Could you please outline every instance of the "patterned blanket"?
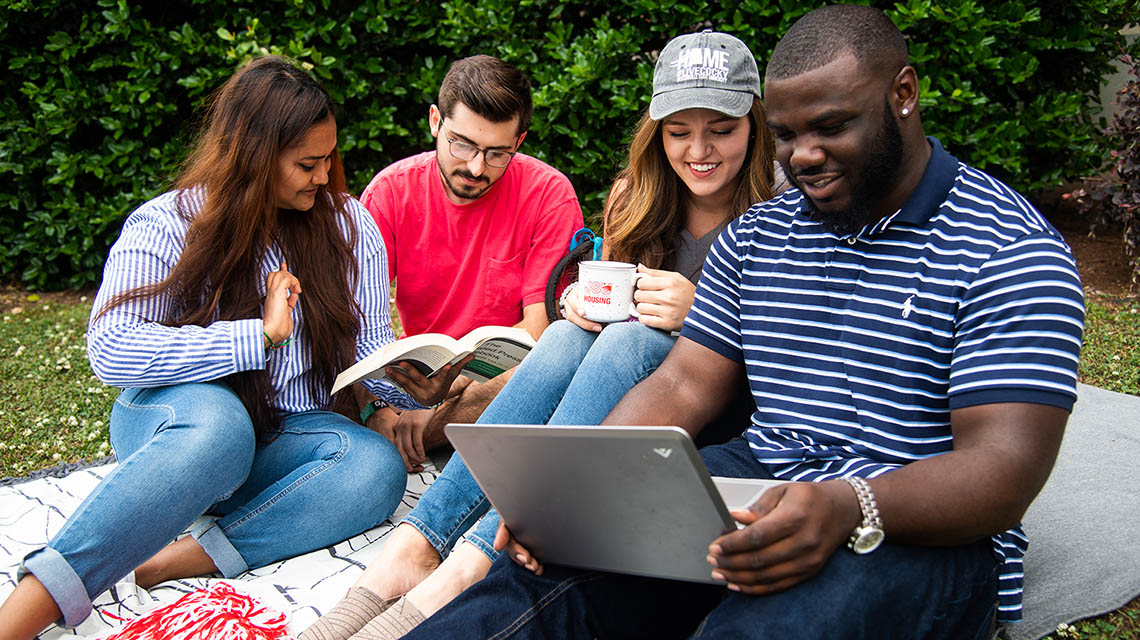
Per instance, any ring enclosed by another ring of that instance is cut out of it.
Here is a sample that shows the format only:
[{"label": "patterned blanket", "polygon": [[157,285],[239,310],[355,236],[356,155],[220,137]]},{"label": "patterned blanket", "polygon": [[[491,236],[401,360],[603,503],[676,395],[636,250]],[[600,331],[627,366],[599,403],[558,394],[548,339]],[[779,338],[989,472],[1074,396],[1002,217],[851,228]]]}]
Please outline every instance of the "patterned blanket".
[{"label": "patterned blanket", "polygon": [[[1140,536],[1135,535],[1140,509],[1140,398],[1083,385],[1078,386],[1079,399],[1069,420],[1061,450],[1048,483],[1026,513],[1023,523],[1031,544],[1025,560],[1025,621],[1000,630],[1000,637],[1010,640],[1031,640],[1053,632],[1059,624],[1117,609],[1140,594]],[[342,543],[244,574],[234,581],[203,578],[166,582],[147,591],[123,582],[95,599],[96,612],[74,631],[52,627],[41,638],[103,638],[125,622],[197,590],[225,581],[289,617],[288,631],[297,634],[339,600],[379,550],[386,535],[415,504],[444,463],[441,458],[424,473],[410,475],[404,500],[391,521]],[[110,465],[76,471],[62,478],[41,478],[0,488],[0,602],[14,589],[18,564],[25,554],[45,543],[108,470]]]},{"label": "patterned blanket", "polygon": [[[103,638],[142,614],[174,602],[189,593],[221,583],[228,583],[288,616],[288,631],[297,634],[338,601],[379,551],[386,536],[411,508],[438,474],[429,461],[424,472],[409,475],[405,497],[392,518],[375,528],[336,545],[248,572],[233,581],[209,577],[168,581],[146,591],[129,582],[121,582],[94,600],[95,612],[74,631],[54,626],[39,636],[44,640],[83,638],[89,640]],[[105,465],[76,471],[62,478],[43,478],[0,488],[0,602],[15,588],[18,563],[29,552],[43,545],[63,524],[66,518],[114,465]]]}]

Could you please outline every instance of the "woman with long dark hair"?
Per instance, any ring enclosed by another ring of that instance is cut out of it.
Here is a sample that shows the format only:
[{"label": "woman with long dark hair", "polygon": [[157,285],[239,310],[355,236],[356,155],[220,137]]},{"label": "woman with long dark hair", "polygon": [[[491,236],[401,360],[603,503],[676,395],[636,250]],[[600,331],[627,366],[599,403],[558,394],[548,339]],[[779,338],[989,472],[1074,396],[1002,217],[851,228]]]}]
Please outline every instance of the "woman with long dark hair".
[{"label": "woman with long dark hair", "polygon": [[[331,98],[312,77],[281,57],[262,57],[244,66],[212,97],[203,131],[173,190],[150,201],[130,215],[108,257],[89,328],[88,350],[93,369],[103,382],[123,388],[110,416],[111,438],[119,464],[97,486],[46,547],[25,557],[21,581],[0,610],[0,638],[30,638],[57,619],[73,627],[91,612],[91,599],[134,569],[134,581],[144,588],[168,579],[219,572],[225,577],[337,542],[380,523],[395,511],[407,482],[402,458],[390,441],[335,412],[328,392],[337,373],[391,340],[386,261],[382,240],[366,210],[345,192],[344,172],[336,148],[336,122]],[[459,366],[429,381],[411,368],[391,373],[411,397],[385,382],[367,381],[369,389],[397,407],[420,408],[442,400]],[[204,513],[218,516],[177,541],[170,542]]]},{"label": "woman with long dark hair", "polygon": [[[767,127],[755,57],[742,41],[726,33],[704,32],[676,37],[662,51],[655,68],[652,100],[633,133],[627,166],[617,176],[603,212],[603,258],[636,264],[645,277],[638,282],[635,298],[640,319],[604,325],[583,318],[578,287],[570,288],[565,296],[565,319],[551,325],[480,419],[481,423],[582,425],[599,424],[625,393],[655,370],[667,355],[691,305],[706,253],[725,227],[754,203],[768,200],[788,185],[774,161],[773,140]],[[303,640],[377,640],[402,635],[485,575],[497,554],[493,546],[499,519],[493,513],[474,524],[491,506],[461,460],[454,456],[414,509],[386,541],[384,548],[342,601],[301,636]],[[744,431],[745,420],[728,425]]]}]

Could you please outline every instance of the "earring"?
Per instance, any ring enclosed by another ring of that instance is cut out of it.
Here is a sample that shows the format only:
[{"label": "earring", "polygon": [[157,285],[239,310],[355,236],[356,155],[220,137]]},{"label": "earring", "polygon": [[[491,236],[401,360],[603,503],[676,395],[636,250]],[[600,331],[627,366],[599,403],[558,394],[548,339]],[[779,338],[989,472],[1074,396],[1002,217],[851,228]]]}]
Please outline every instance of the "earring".
[{"label": "earring", "polygon": [[909,108],[905,107],[901,109],[901,115],[904,117],[908,116],[910,112]]}]

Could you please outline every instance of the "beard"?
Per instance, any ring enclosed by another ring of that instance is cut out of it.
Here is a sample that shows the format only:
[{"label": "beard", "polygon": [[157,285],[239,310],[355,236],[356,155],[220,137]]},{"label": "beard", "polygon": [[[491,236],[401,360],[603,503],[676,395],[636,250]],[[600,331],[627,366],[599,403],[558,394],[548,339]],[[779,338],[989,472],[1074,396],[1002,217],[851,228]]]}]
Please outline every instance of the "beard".
[{"label": "beard", "polygon": [[[867,164],[858,181],[852,188],[851,201],[846,209],[831,212],[820,210],[811,198],[807,198],[807,216],[825,226],[838,236],[845,236],[858,231],[867,225],[878,221],[881,216],[874,212],[875,205],[894,188],[899,178],[899,168],[902,164],[903,144],[900,129],[891,112],[889,103],[884,99],[883,118],[880,129],[871,143]],[[798,187],[798,183],[785,168],[790,181]]]},{"label": "beard", "polygon": [[[457,168],[448,175],[437,153],[437,165],[446,188],[460,198],[474,200],[484,195],[491,185],[490,179],[485,175],[476,177],[465,169]],[[481,186],[473,186],[457,182],[456,177],[462,177],[483,182]]]}]

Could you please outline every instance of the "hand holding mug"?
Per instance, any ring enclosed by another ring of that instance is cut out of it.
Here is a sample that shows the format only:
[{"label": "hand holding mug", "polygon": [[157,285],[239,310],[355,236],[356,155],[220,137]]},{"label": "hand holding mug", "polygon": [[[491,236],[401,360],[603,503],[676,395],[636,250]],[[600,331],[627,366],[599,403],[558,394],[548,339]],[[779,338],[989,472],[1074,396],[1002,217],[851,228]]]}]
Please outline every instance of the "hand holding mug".
[{"label": "hand holding mug", "polygon": [[684,276],[677,272],[649,268],[639,264],[638,271],[643,277],[638,281],[634,296],[641,323],[654,328],[667,331],[676,331],[682,329],[683,321],[693,304],[696,286]]},{"label": "hand holding mug", "polygon": [[571,289],[565,296],[564,306],[562,312],[565,319],[573,323],[583,329],[594,332],[600,332],[603,328],[601,324],[585,318],[584,315],[584,309],[582,303],[580,282],[576,282],[571,285]]},{"label": "hand holding mug", "polygon": [[631,317],[638,318],[640,314],[634,301],[634,292],[638,285],[638,281],[648,275],[638,272],[635,264],[611,261],[585,261],[579,264],[579,280],[572,294],[579,296],[581,313],[584,319],[598,323],[608,323],[625,321]]}]

